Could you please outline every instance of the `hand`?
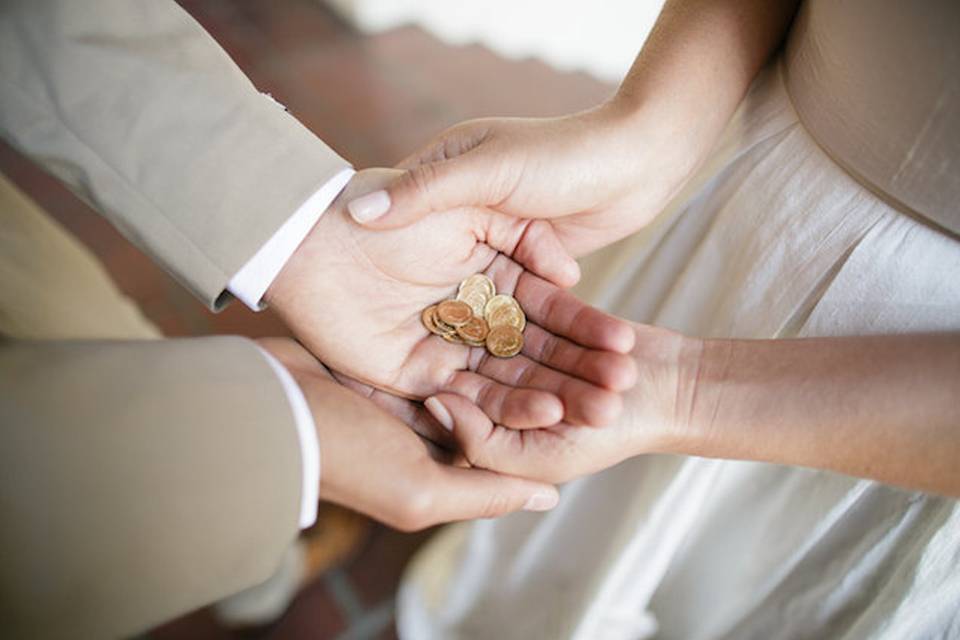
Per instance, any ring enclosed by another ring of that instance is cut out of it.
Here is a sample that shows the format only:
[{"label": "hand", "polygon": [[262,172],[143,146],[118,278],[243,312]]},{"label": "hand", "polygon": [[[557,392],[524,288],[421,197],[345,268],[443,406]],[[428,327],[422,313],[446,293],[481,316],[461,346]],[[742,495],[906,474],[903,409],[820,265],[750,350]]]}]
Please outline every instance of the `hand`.
[{"label": "hand", "polygon": [[[576,279],[575,268],[546,223],[522,220],[481,209],[464,208],[428,218],[402,229],[374,232],[358,226],[337,203],[319,221],[268,292],[267,299],[303,344],[328,366],[365,383],[401,396],[420,399],[441,391],[458,393],[476,401],[492,420],[518,428],[552,425],[563,418],[579,424],[602,424],[614,418],[622,404],[617,392],[633,385],[635,374],[632,360],[626,355],[634,343],[629,325],[585,305],[563,290],[523,269],[508,255],[566,285]],[[501,292],[514,294],[529,318],[522,355],[505,360],[489,357],[484,350],[450,344],[424,330],[420,321],[421,309],[455,294],[458,283],[475,272],[486,272]],[[358,173],[339,202],[387,184],[400,172],[381,170]]]},{"label": "hand", "polygon": [[625,409],[619,418],[601,430],[562,423],[548,428],[519,431],[497,425],[464,398],[448,393],[437,394],[426,401],[426,406],[441,424],[446,426],[472,466],[555,483],[563,482],[607,468],[627,458],[644,453],[682,452],[688,437],[694,387],[703,342],[655,327],[635,324],[636,345],[632,353],[638,367],[639,377],[636,387],[625,396]]},{"label": "hand", "polygon": [[[421,438],[405,424],[358,394],[334,381],[324,367],[303,348],[291,339],[271,338],[257,341],[286,366],[298,383],[314,415],[321,452],[320,498],[351,508],[401,530],[411,531],[454,520],[495,517],[522,509],[541,511],[552,508],[558,500],[556,489],[550,485],[482,470],[453,466],[454,457]],[[410,406],[406,416],[412,422],[431,420],[422,410],[414,410],[412,403],[393,398]]]},{"label": "hand", "polygon": [[390,228],[406,225],[429,213],[462,206],[485,206],[510,216],[550,219],[564,247],[574,256],[583,255],[637,231],[658,213],[694,168],[661,121],[658,126],[649,125],[615,100],[594,110],[559,118],[490,118],[465,122],[445,131],[399,165],[406,172],[387,187],[386,193],[371,194],[348,205],[355,218],[371,228]]}]

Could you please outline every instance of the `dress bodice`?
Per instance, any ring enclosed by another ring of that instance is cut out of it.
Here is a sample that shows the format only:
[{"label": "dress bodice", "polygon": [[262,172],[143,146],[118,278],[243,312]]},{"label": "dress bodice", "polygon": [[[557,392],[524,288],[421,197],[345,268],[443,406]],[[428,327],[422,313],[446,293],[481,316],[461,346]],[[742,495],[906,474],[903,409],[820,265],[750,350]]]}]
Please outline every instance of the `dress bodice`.
[{"label": "dress bodice", "polygon": [[803,125],[830,156],[861,182],[901,210],[924,218],[960,235],[960,3],[955,0],[893,1],[857,0],[808,0],[801,8],[790,35],[785,58],[786,86]]}]

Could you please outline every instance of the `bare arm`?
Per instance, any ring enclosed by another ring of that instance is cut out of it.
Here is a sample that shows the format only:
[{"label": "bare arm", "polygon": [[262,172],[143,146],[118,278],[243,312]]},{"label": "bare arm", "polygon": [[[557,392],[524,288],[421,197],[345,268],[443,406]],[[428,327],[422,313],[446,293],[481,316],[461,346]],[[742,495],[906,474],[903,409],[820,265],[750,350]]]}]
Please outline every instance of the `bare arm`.
[{"label": "bare arm", "polygon": [[625,397],[626,407],[621,419],[600,429],[567,425],[521,432],[492,424],[478,408],[451,393],[436,396],[451,416],[452,431],[470,461],[476,466],[559,482],[603,469],[635,455],[667,453],[759,461],[823,469],[945,495],[960,496],[960,333],[781,340],[698,340],[655,327],[636,324],[636,345],[633,354],[639,373],[639,384]]},{"label": "bare arm", "polygon": [[936,493],[960,496],[960,334],[941,334],[777,340],[706,340],[688,391],[689,402],[682,402],[679,424],[687,423],[685,441],[677,443],[685,453],[814,467]]},{"label": "bare arm", "polygon": [[799,4],[798,0],[667,0],[655,26],[615,96],[612,103],[642,130],[661,139],[664,149],[672,147],[681,151],[673,158],[678,162],[676,178],[685,177],[709,151],[743,98],[752,80],[782,42]]},{"label": "bare arm", "polygon": [[573,255],[582,255],[625,236],[642,227],[661,210],[710,151],[755,76],[782,41],[796,9],[797,0],[670,0],[617,94],[611,100],[588,111],[557,118],[488,118],[462,123],[443,132],[400,164],[406,171],[385,190],[353,201],[349,208],[359,223],[383,228],[406,225],[428,213],[466,205],[482,205],[518,217],[550,218],[565,246]]}]

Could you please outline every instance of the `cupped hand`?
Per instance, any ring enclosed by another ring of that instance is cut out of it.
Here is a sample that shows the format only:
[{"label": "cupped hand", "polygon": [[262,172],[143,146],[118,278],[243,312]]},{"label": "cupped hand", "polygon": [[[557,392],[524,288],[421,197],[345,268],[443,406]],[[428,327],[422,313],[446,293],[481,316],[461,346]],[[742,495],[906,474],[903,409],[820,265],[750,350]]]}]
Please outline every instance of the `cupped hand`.
[{"label": "cupped hand", "polygon": [[[627,458],[644,453],[683,453],[690,435],[689,418],[695,399],[697,365],[702,346],[701,342],[663,329],[636,324],[636,345],[632,353],[638,367],[639,377],[636,387],[624,395],[625,407],[621,415],[610,424],[600,429],[562,423],[551,427],[531,430],[515,430],[496,424],[463,397],[443,392],[427,399],[425,406],[447,430],[471,466],[556,483],[563,482],[607,468]],[[397,406],[383,402],[386,408],[393,409]]]},{"label": "cupped hand", "polygon": [[[459,393],[473,400],[493,420],[519,429],[548,425],[563,419],[579,424],[603,424],[619,413],[621,402],[618,392],[634,384],[634,362],[624,354],[632,348],[634,335],[629,325],[584,304],[554,284],[573,284],[577,275],[575,264],[566,254],[547,223],[520,219],[479,208],[463,208],[432,216],[401,229],[369,230],[354,223],[342,205],[353,197],[387,185],[399,175],[397,171],[371,170],[359,173],[294,254],[266,296],[300,341],[328,366],[365,383],[391,393],[417,399],[441,392]],[[515,295],[529,319],[522,355],[504,361],[490,356],[483,350],[448,343],[424,330],[419,315],[425,307],[452,296],[463,279],[479,271],[491,276],[499,291]],[[533,275],[531,269],[554,281]]]},{"label": "cupped hand", "polygon": [[558,118],[488,118],[464,122],[443,132],[398,165],[405,171],[381,193],[374,193],[350,203],[350,210],[357,220],[372,228],[389,228],[406,225],[431,212],[462,206],[484,206],[515,217],[550,219],[564,247],[576,257],[625,237],[643,226],[662,209],[693,169],[690,157],[670,145],[670,132],[638,120],[615,100],[593,110]]},{"label": "cupped hand", "polygon": [[[327,370],[310,354],[293,340],[280,338],[259,339],[258,343],[283,363],[297,381],[313,414],[320,444],[321,462],[320,498],[358,511],[398,529],[412,531],[448,521],[495,517],[519,510],[543,511],[552,508],[558,500],[556,489],[548,484],[455,465],[457,458],[420,437],[402,421],[355,392],[334,381]],[[431,420],[411,403],[393,398],[408,405],[405,417],[412,425]]]}]

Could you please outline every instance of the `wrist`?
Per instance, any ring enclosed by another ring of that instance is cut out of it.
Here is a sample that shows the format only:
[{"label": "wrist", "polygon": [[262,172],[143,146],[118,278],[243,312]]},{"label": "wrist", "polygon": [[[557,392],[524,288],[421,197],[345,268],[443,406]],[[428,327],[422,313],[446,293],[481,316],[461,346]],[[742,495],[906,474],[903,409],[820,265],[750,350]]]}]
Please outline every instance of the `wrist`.
[{"label": "wrist", "polygon": [[700,433],[693,422],[692,411],[695,405],[699,374],[705,341],[653,326],[637,324],[636,329],[636,345],[632,354],[637,365],[638,381],[626,398],[627,414],[624,424],[631,430],[631,454],[638,455],[650,453],[693,454],[701,448]]},{"label": "wrist", "polygon": [[690,362],[685,377],[686,392],[683,419],[683,430],[686,435],[685,453],[707,457],[722,457],[730,452],[730,443],[725,442],[725,433],[722,427],[729,404],[735,400],[731,395],[729,381],[736,342],[728,339],[704,339],[699,341],[699,349],[694,359]]},{"label": "wrist", "polygon": [[679,454],[698,455],[704,450],[707,431],[703,429],[699,419],[698,406],[701,374],[708,340],[680,335],[672,363],[673,381],[672,393],[664,421],[669,426],[663,438],[658,452]]},{"label": "wrist", "polygon": [[653,100],[644,100],[618,93],[595,109],[593,115],[603,124],[596,129],[605,132],[616,148],[622,149],[632,167],[633,187],[636,188],[638,180],[642,182],[644,191],[654,193],[657,201],[664,206],[694,172],[712,147],[712,138],[706,140],[697,129],[698,121]]},{"label": "wrist", "polygon": [[336,211],[328,210],[313,226],[290,256],[276,277],[264,293],[263,301],[278,313],[285,321],[295,313],[292,309],[307,290],[309,285],[310,295],[314,297],[320,292],[314,291],[327,279],[317,276],[327,270],[326,262],[332,250],[325,247],[329,234],[321,233],[321,228],[330,226],[329,219],[336,215]]},{"label": "wrist", "polygon": [[262,298],[263,304],[281,315],[286,305],[287,293],[293,288],[290,284],[290,280],[295,280],[296,269],[292,264],[296,257],[297,251],[294,251],[274,280],[269,285]]}]

